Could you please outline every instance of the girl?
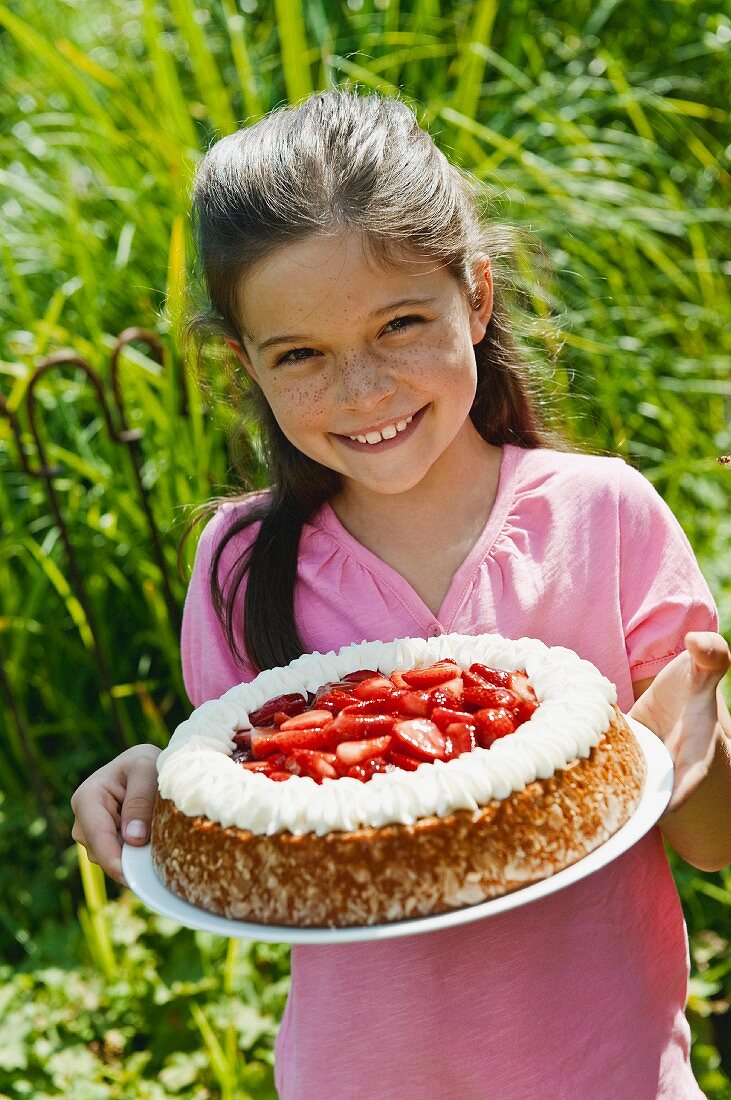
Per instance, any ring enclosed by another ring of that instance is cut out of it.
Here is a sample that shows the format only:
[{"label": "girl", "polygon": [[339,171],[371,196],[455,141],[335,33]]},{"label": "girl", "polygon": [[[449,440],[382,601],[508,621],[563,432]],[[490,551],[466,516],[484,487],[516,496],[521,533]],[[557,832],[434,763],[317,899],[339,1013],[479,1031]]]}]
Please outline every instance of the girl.
[{"label": "girl", "polygon": [[[717,635],[714,605],[682,531],[649,483],[618,459],[575,454],[548,432],[510,334],[497,264],[506,246],[497,230],[481,227],[468,181],[446,161],[403,103],[328,92],[213,145],[196,176],[194,208],[211,311],[193,329],[214,328],[234,351],[257,407],[272,490],[223,503],[202,534],[185,607],[181,652],[187,688],[194,706],[307,650],[330,650],[354,641],[458,632],[533,636],[577,650],[616,684],[622,706],[664,737],[677,763],[672,810],[647,837],[610,866],[562,892],[499,917],[428,935],[372,943],[293,948],[291,992],[276,1047],[277,1084],[282,1100],[402,1100],[687,1099],[701,1094],[689,1068],[689,1030],[683,1014],[688,968],[686,933],[661,834],[700,869],[717,869],[731,859],[731,759],[715,689],[728,664],[728,649]],[[72,802],[77,818],[73,835],[120,882],[119,832],[132,844],[146,840],[155,788],[154,747],[127,751],[81,785]]]}]

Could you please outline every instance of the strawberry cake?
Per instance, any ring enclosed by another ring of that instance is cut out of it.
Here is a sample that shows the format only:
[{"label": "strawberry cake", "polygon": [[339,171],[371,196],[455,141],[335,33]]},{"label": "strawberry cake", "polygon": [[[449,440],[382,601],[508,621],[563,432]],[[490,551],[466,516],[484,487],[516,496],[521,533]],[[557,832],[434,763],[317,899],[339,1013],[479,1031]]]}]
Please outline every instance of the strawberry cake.
[{"label": "strawberry cake", "polygon": [[630,817],[642,796],[645,758],[616,703],[616,691],[597,669],[568,649],[548,647],[537,640],[451,634],[428,640],[410,639],[346,646],[337,653],[303,655],[286,667],[268,670],[198,708],[176,731],[158,760],[159,788],[152,828],[153,866],[164,885],[188,902],[229,918],[283,926],[328,927],[368,925],[439,913],[484,901],[538,881],[575,862],[608,839]]}]

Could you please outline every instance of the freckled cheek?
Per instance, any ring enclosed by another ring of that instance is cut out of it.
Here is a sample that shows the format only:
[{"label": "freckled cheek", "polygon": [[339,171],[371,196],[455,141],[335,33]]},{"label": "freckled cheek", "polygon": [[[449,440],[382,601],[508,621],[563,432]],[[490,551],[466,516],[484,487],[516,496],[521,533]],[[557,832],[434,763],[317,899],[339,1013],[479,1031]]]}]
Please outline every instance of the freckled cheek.
[{"label": "freckled cheek", "polygon": [[294,430],[322,429],[322,423],[328,414],[331,403],[329,389],[323,380],[311,380],[296,384],[283,385],[274,387],[265,395],[270,404],[276,418],[283,427],[290,427]]}]

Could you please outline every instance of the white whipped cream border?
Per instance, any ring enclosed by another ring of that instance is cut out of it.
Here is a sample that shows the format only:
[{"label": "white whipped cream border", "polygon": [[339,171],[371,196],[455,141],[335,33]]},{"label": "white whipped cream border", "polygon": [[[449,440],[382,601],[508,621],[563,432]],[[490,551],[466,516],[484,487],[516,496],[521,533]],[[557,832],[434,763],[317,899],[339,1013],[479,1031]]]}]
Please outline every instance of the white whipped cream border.
[{"label": "white whipped cream border", "polygon": [[[475,810],[494,799],[503,799],[538,778],[546,779],[578,758],[586,758],[608,730],[617,696],[615,688],[594,666],[569,649],[548,646],[535,639],[508,640],[498,635],[471,636],[454,633],[427,640],[408,638],[387,643],[369,642],[344,647],[338,652],[305,654],[287,666],[264,671],[254,681],[234,687],[217,700],[206,702],[176,729],[168,745],[158,758],[159,792],[187,816],[203,816],[226,827],[235,826],[262,835],[350,830],[363,826],[379,827],[392,823],[413,824],[419,817],[444,815],[459,809]],[[284,784],[243,768],[231,759],[234,732],[250,728],[248,714],[274,695],[313,690],[359,668],[374,668],[385,672],[423,666],[450,656],[465,668],[474,661],[509,670],[524,668],[542,706],[513,735],[497,741],[490,750],[479,748],[447,762],[424,763],[414,772],[377,773],[366,783],[347,777],[317,783],[309,777],[293,776]]]}]

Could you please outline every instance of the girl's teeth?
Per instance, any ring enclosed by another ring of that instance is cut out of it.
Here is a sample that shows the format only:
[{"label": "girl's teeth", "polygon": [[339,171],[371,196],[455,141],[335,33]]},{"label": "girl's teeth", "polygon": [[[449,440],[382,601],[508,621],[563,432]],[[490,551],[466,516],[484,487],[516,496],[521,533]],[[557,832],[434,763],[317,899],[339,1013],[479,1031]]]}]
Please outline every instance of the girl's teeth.
[{"label": "girl's teeth", "polygon": [[352,440],[356,440],[361,443],[375,444],[385,439],[391,439],[395,437],[397,433],[404,431],[407,426],[412,420],[414,416],[411,416],[406,419],[398,422],[394,425],[388,426],[379,432],[371,432],[366,435],[348,436]]}]

